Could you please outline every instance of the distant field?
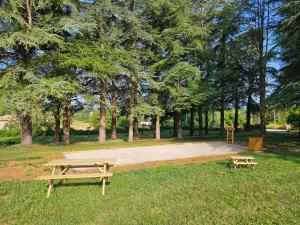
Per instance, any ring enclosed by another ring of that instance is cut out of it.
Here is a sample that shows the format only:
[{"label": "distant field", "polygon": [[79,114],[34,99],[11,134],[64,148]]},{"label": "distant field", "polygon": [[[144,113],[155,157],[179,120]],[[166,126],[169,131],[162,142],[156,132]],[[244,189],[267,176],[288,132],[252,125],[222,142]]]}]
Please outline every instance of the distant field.
[{"label": "distant field", "polygon": [[72,128],[76,130],[85,130],[94,129],[89,123],[80,121],[72,121],[71,125],[71,129]]}]

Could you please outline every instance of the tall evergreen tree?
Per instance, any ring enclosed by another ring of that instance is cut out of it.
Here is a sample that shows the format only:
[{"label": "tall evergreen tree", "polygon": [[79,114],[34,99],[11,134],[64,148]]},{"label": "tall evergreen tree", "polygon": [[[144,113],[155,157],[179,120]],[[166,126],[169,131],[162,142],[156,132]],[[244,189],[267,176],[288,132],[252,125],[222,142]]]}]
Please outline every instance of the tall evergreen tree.
[{"label": "tall evergreen tree", "polygon": [[37,90],[32,87],[38,76],[39,72],[35,66],[34,62],[41,54],[45,54],[48,50],[60,46],[63,42],[60,35],[68,28],[68,20],[63,19],[69,17],[73,9],[73,7],[70,1],[56,1],[52,0],[46,1],[22,0],[4,0],[1,4],[0,12],[1,24],[1,32],[0,48],[1,54],[9,63],[5,68],[1,68],[1,86],[2,104],[16,112],[21,123],[22,137],[22,144],[28,146],[32,145],[32,117],[33,111],[39,104],[41,100],[37,94]]}]

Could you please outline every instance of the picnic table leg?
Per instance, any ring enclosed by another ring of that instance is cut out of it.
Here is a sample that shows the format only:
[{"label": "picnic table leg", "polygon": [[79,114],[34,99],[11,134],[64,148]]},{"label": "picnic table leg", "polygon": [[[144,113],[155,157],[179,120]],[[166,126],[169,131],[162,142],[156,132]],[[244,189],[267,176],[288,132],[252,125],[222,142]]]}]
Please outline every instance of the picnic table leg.
[{"label": "picnic table leg", "polygon": [[102,180],[102,197],[105,193],[105,184],[106,180],[104,177]]},{"label": "picnic table leg", "polygon": [[[60,168],[61,170],[60,175],[65,175],[65,174],[69,169],[69,167],[67,167],[61,166]],[[62,179],[64,180],[60,180],[62,181],[66,181],[66,179]]]},{"label": "picnic table leg", "polygon": [[[109,172],[110,169],[109,164],[106,164],[106,172]],[[107,176],[106,181],[107,184],[110,183],[110,180]]]},{"label": "picnic table leg", "polygon": [[[49,186],[48,187],[47,198],[49,198],[53,190],[53,186],[54,180],[48,180],[48,184]],[[52,173],[50,174],[54,175],[56,170],[56,169],[55,165],[52,170]]]},{"label": "picnic table leg", "polygon": [[236,170],[239,165],[238,163],[237,165],[238,161],[239,160],[235,160],[235,168]]},{"label": "picnic table leg", "polygon": [[[102,195],[106,194],[105,193],[105,187],[107,178],[103,178],[102,181]],[[104,164],[103,170],[105,174],[107,169],[107,164]]]},{"label": "picnic table leg", "polygon": [[47,195],[47,200],[49,198],[53,190],[53,182],[55,181],[51,180],[48,180],[48,184],[49,184]]}]

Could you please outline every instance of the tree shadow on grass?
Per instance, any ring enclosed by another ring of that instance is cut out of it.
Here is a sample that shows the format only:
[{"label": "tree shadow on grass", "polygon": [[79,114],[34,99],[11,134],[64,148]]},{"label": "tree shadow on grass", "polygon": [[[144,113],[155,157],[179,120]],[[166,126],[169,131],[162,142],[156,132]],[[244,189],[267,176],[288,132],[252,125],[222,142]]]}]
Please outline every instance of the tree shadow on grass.
[{"label": "tree shadow on grass", "polygon": [[[54,188],[73,187],[80,186],[102,186],[102,182],[98,181],[81,181],[79,182],[59,182],[54,184]],[[106,185],[110,185],[111,182],[106,182]]]},{"label": "tree shadow on grass", "polygon": [[274,151],[269,152],[272,153],[276,156],[276,158],[283,160],[296,162],[296,163],[300,164],[300,150],[299,152],[290,150],[284,150],[278,151],[274,150]]}]

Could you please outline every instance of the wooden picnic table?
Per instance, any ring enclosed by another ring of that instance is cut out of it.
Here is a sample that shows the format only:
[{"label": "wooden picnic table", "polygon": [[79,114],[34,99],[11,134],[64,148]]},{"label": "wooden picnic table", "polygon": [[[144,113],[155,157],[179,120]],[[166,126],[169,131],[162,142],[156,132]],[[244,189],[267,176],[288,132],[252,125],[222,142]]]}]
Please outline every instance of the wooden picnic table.
[{"label": "wooden picnic table", "polygon": [[[38,177],[38,180],[48,180],[49,188],[48,186],[47,198],[49,198],[53,190],[53,186],[54,180],[76,179],[79,178],[100,178],[100,181],[102,181],[102,196],[105,192],[105,183],[108,179],[108,177],[112,177],[114,173],[110,173],[109,170],[111,167],[115,165],[116,158],[96,158],[94,159],[67,159],[53,160],[43,165],[46,167],[52,167],[52,171],[51,175]],[[95,168],[100,171],[97,173],[87,173],[65,174],[71,169],[77,169],[79,168]]]},{"label": "wooden picnic table", "polygon": [[251,156],[231,156],[230,158],[231,162],[234,167],[235,168],[240,165],[245,166],[252,166],[253,170],[256,164],[257,166],[257,164],[258,163],[254,162],[255,158]]}]

